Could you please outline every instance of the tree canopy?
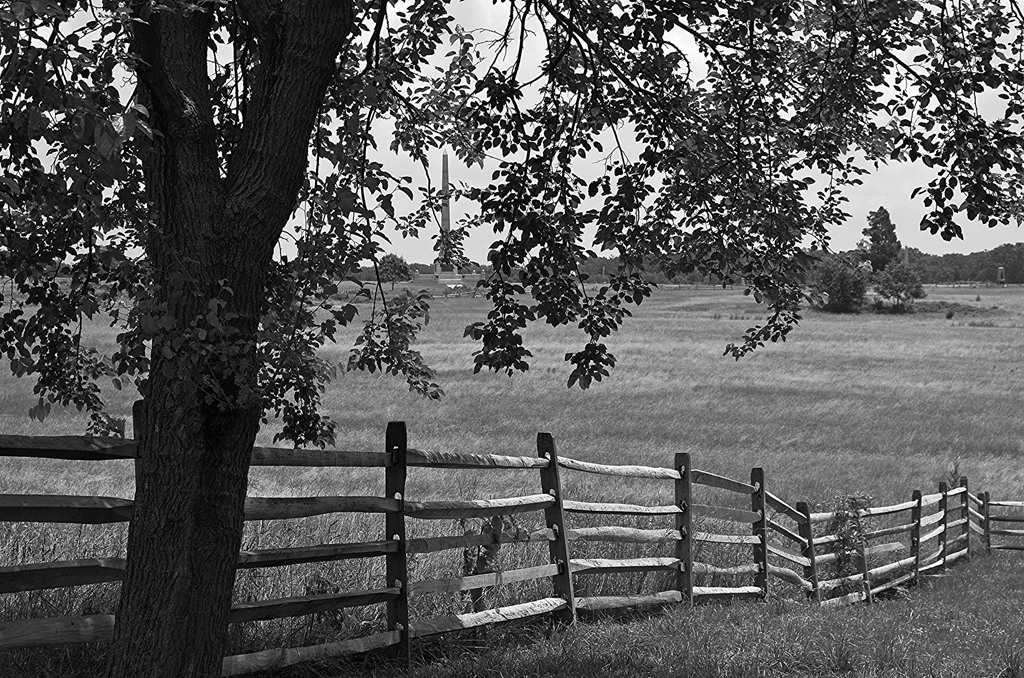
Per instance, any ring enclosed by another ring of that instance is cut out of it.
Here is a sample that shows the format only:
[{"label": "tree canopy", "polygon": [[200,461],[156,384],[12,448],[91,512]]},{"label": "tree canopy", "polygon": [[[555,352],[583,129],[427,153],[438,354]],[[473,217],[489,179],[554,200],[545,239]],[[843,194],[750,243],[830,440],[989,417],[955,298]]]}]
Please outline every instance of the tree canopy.
[{"label": "tree canopy", "polygon": [[[726,349],[735,357],[787,335],[796,321],[811,250],[827,248],[829,228],[845,220],[843,191],[878,162],[909,159],[932,169],[915,192],[929,209],[920,226],[947,239],[961,236],[962,220],[990,226],[1021,218],[1024,13],[1016,0],[833,2],[768,0],[664,1],[514,0],[485,7],[434,0],[251,0],[182,2],[178,0],[30,0],[0,8],[0,142],[4,301],[0,346],[15,373],[37,379],[39,417],[53,401],[90,410],[96,433],[117,429],[104,407],[99,382],[138,386],[143,399],[142,453],[110,675],[215,676],[224,642],[250,449],[264,417],[281,417],[284,440],[324,446],[335,437],[335,424],[319,411],[319,393],[332,371],[317,352],[357,315],[354,304],[330,301],[339,280],[379,254],[386,223],[408,238],[429,233],[441,196],[434,186],[417,187],[371,152],[379,143],[426,165],[431,150],[447,147],[468,163],[486,159],[494,167],[490,180],[458,190],[476,209],[469,221],[435,237],[440,257],[458,263],[468,228],[494,229],[485,289],[493,309],[465,331],[479,343],[474,368],[511,372],[530,366],[521,330],[533,320],[579,327],[580,344],[566,354],[570,382],[586,386],[607,376],[616,359],[604,342],[650,292],[649,270],[741,283],[766,307],[767,319]],[[347,365],[405,375],[411,389],[437,395],[436,377],[412,346],[428,300],[389,305],[380,287]],[[83,342],[81,319],[106,313],[119,328],[117,349],[108,356]],[[619,266],[597,291],[582,286],[578,264],[591,250],[615,252]],[[400,193],[417,198],[420,206],[407,215],[396,208]]]}]

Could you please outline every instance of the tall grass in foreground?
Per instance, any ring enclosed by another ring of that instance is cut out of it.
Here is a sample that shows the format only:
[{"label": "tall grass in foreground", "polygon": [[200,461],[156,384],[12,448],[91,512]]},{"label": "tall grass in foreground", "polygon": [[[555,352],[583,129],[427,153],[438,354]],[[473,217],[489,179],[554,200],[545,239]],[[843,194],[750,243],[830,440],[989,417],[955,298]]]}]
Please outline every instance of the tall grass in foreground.
[{"label": "tall grass in foreground", "polygon": [[[1024,497],[1024,308],[1024,291],[984,289],[985,302],[974,302],[976,290],[929,290],[931,300],[948,299],[975,306],[992,327],[972,327],[942,314],[833,316],[811,311],[787,344],[768,347],[739,362],[721,357],[723,347],[759,319],[760,307],[733,290],[663,290],[647,301],[610,345],[620,361],[610,380],[585,392],[566,390],[563,354],[578,337],[558,328],[532,328],[526,341],[535,355],[530,372],[512,377],[471,374],[473,344],[462,339],[462,328],[485,313],[485,301],[472,299],[437,300],[419,349],[438,370],[448,395],[440,404],[416,398],[397,380],[356,373],[342,373],[325,394],[325,408],[339,423],[338,449],[381,450],[386,421],[406,420],[412,448],[534,456],[537,430],[553,433],[561,455],[588,461],[669,466],[674,452],[689,451],[697,467],[743,480],[753,466],[765,467],[769,490],[789,501],[806,500],[818,508],[829,508],[837,495],[870,495],[876,505],[906,500],[914,487],[930,492],[954,465],[975,490],[989,490],[996,497]],[[132,464],[3,459],[0,492],[132,496]],[[123,528],[0,524],[0,565],[123,554]],[[379,586],[384,563],[358,561],[241,572],[236,583],[237,601]],[[232,626],[232,651],[315,642],[380,628],[383,609],[367,608],[291,621]],[[382,538],[383,518],[340,515],[248,524],[242,547],[251,549]],[[257,469],[250,474],[250,496],[382,494],[383,473],[375,469]],[[477,498],[535,493],[540,486],[536,472],[448,471],[413,468],[407,486],[408,499]],[[0,597],[0,620],[114,611],[116,584]],[[564,494],[572,499],[662,504],[671,502],[671,485],[564,473]],[[84,419],[75,413],[56,413],[41,426],[23,415],[31,401],[29,383],[7,380],[0,384],[0,425],[5,433],[51,434],[80,432]],[[0,675],[91,675],[87,659],[98,648],[0,656]],[[411,561],[414,580],[460,575],[461,552],[448,552]],[[649,591],[659,583],[639,576],[587,580],[590,594]],[[538,547],[504,547],[498,560],[503,570],[536,564],[547,557]],[[414,602],[416,616],[462,611],[468,601],[452,596],[432,596]],[[487,602],[493,605],[547,594],[543,583],[503,589]],[[454,522],[411,525],[409,537],[460,533],[468,527]],[[622,546],[618,553],[601,549],[604,557],[666,555],[649,547]],[[556,642],[564,655],[576,635],[611,633],[605,626],[571,631]],[[726,623],[731,612],[703,611],[687,619]],[[132,395],[112,391],[113,404],[128,416]],[[109,342],[111,331],[96,325],[89,330],[98,342]],[[271,444],[273,425],[261,433],[259,444]],[[333,347],[327,354],[344,363],[345,349]],[[735,663],[737,673],[705,675],[755,675]],[[831,613],[799,611],[794,618]],[[814,616],[806,624],[833,624]]]}]

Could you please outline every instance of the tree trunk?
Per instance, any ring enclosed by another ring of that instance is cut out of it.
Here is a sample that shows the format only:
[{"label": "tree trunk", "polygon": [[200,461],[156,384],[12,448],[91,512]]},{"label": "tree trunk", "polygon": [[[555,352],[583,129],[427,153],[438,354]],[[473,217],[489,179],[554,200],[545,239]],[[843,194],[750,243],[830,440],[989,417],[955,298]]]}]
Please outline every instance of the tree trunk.
[{"label": "tree trunk", "polygon": [[217,149],[218,135],[210,101],[206,58],[213,18],[205,12],[156,11],[134,27],[134,48],[140,56],[138,99],[148,110],[155,136],[152,150],[142,159],[152,214],[147,250],[155,282],[149,312],[155,327],[149,378],[145,390],[135,505],[128,540],[128,555],[107,675],[111,678],[208,678],[221,675],[235,570],[242,532],[249,460],[261,419],[256,339],[274,247],[295,206],[305,170],[310,136],[341,50],[353,24],[352,3],[327,0],[281,3],[268,0],[237,0],[239,15],[247,22],[260,48],[259,63],[250,74],[251,89],[241,135],[223,172]]},{"label": "tree trunk", "polygon": [[203,413],[196,408],[182,409],[173,394],[160,397],[155,392],[146,401],[147,430],[142,437],[144,454],[137,477],[136,509],[129,532],[128,558],[108,672],[112,676],[218,676],[226,645],[226,616],[230,608],[237,555],[240,544],[248,462],[259,421],[259,410]]}]

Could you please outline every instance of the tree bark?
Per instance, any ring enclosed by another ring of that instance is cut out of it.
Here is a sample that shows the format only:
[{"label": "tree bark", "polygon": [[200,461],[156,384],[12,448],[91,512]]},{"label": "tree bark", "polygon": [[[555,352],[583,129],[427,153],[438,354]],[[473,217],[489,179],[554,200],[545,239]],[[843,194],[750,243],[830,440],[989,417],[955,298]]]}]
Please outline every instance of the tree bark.
[{"label": "tree bark", "polygon": [[134,27],[133,45],[140,57],[138,97],[150,112],[150,124],[157,133],[143,163],[152,224],[146,247],[155,282],[150,313],[161,329],[153,338],[150,372],[145,393],[134,512],[129,531],[127,563],[107,673],[110,678],[207,678],[220,675],[238,551],[240,546],[249,462],[261,419],[256,338],[274,248],[294,208],[306,168],[309,139],[342,48],[353,27],[353,3],[328,0],[281,2],[238,0],[239,15],[248,22],[259,46],[260,63],[251,73],[252,87],[241,137],[223,172],[217,152],[218,135],[212,110],[206,60],[213,17],[205,12],[156,11]]}]

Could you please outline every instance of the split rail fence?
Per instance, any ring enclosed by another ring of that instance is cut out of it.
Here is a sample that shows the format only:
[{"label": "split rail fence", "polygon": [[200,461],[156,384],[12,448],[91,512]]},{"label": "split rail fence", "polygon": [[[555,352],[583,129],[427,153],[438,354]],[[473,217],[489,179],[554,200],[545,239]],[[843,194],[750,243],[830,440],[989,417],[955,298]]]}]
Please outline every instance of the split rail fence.
[{"label": "split rail fence", "polygon": [[[754,467],[747,482],[692,468],[690,454],[676,453],[672,468],[596,464],[558,456],[552,436],[538,433],[536,457],[427,452],[408,448],[405,424],[392,422],[387,429],[384,453],[255,448],[252,466],[383,468],[385,496],[325,496],[302,498],[247,498],[245,520],[276,520],[346,512],[384,515],[385,540],[246,551],[239,553],[238,569],[384,557],[384,580],[379,588],[233,604],[229,623],[280,619],[373,604],[385,604],[387,631],[323,644],[275,649],[225,657],[222,675],[238,675],[316,659],[384,648],[407,654],[410,641],[500,622],[547,615],[565,621],[594,613],[676,603],[690,605],[708,600],[765,599],[771,575],[825,606],[869,601],[891,588],[910,585],[970,555],[971,535],[976,533],[984,550],[1024,549],[1024,530],[999,526],[1024,523],[1024,501],[994,501],[988,493],[972,494],[965,478],[953,489],[942,483],[932,495],[915,490],[909,501],[889,506],[814,513],[805,502],[787,503],[767,489],[763,470]],[[539,492],[525,496],[459,501],[410,501],[405,498],[408,467],[451,469],[514,469],[539,474]],[[510,570],[423,581],[410,581],[408,557],[449,550],[528,542],[548,544],[546,564]],[[51,523],[109,523],[130,521],[133,503],[128,499],[88,496],[0,495],[0,521]],[[120,581],[126,564],[119,557],[0,566],[0,594]],[[16,620],[0,624],[0,650],[110,640],[114,615],[85,616]],[[429,593],[449,594],[541,579],[550,581],[551,596],[496,608],[423,619],[410,619],[409,597]],[[673,503],[659,506],[577,501],[563,496],[562,472],[578,472],[670,483]],[[102,438],[0,436],[0,455],[83,460],[133,459],[139,449],[134,441]],[[542,529],[407,539],[408,520],[432,521],[503,516],[530,512],[542,515]],[[664,590],[638,595],[577,596],[581,576],[618,573],[659,573]],[[669,557],[589,558],[590,543],[658,544],[671,549]],[[578,526],[575,522],[620,518],[670,520],[671,527],[652,528],[618,525]],[[726,562],[711,563],[716,554],[726,554]],[[586,545],[587,557],[572,557]]]}]

